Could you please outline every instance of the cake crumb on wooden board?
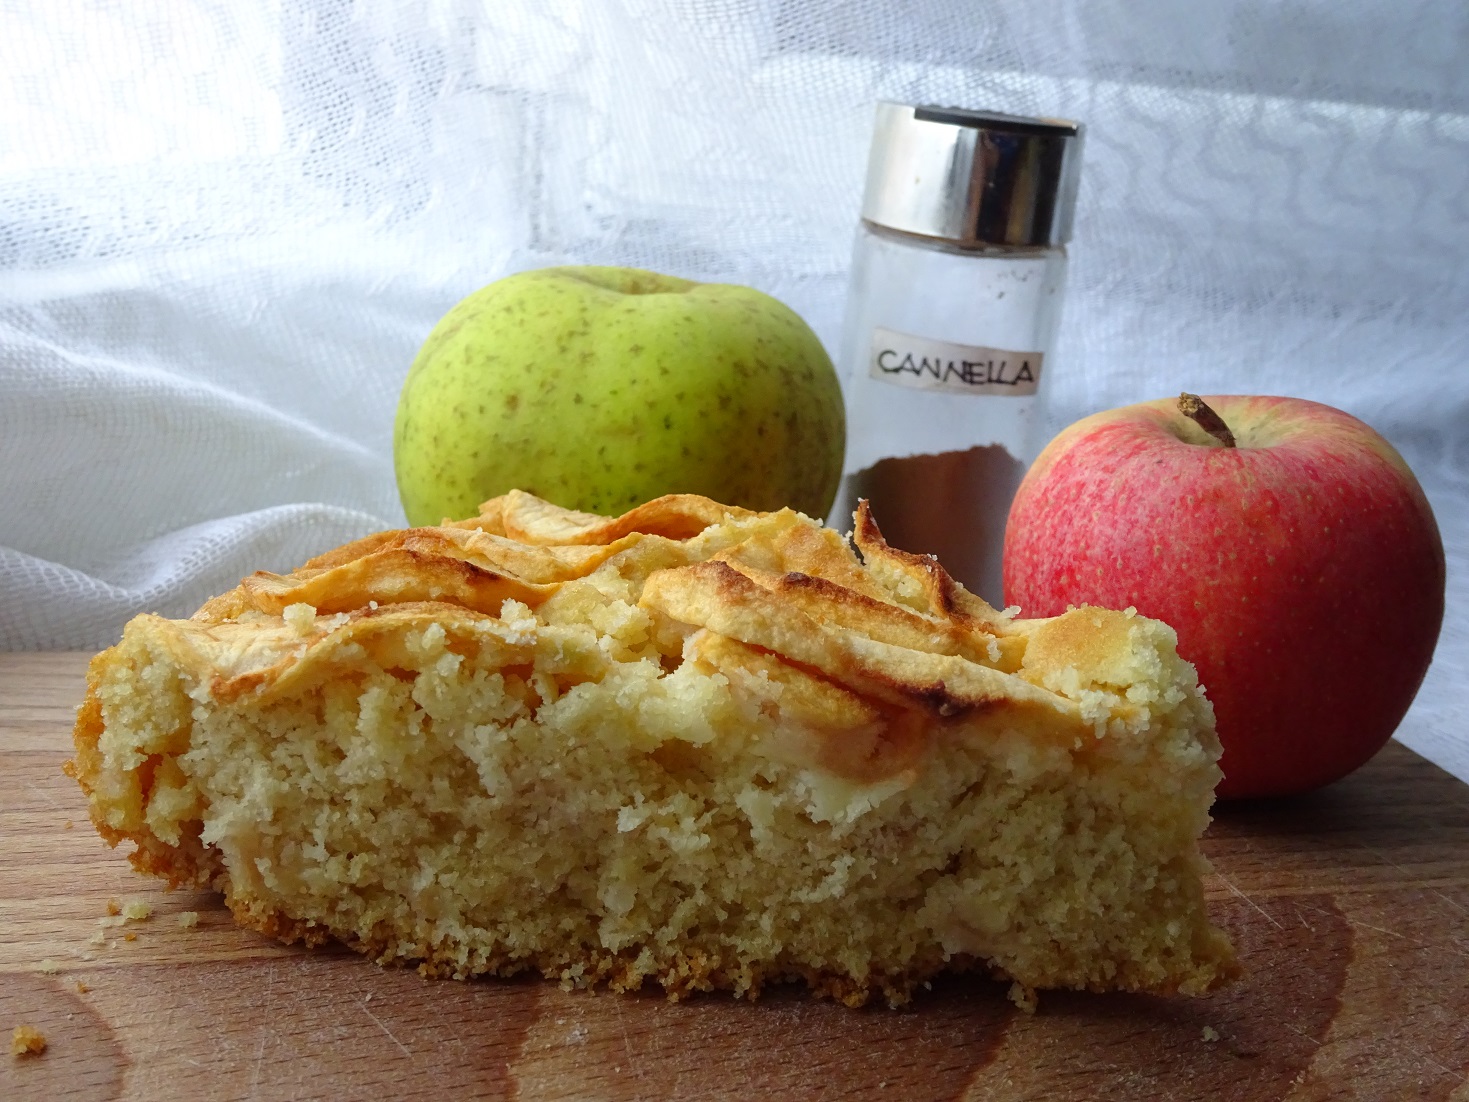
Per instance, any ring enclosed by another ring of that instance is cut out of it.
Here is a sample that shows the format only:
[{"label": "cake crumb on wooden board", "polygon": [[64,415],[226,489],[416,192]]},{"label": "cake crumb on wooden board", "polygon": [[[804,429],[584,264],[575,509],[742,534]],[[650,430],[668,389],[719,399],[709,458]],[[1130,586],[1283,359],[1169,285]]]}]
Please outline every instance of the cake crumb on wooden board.
[{"label": "cake crumb on wooden board", "polygon": [[39,1055],[45,1052],[48,1046],[44,1034],[33,1026],[25,1024],[15,1026],[12,1035],[12,1054],[17,1057]]}]

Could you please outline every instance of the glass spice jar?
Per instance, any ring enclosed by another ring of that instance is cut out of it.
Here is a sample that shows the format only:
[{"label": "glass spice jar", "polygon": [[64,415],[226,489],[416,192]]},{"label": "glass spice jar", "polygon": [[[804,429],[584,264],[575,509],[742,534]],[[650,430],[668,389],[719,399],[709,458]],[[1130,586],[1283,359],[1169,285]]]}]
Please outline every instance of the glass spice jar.
[{"label": "glass spice jar", "polygon": [[1082,127],[1075,122],[884,102],[879,103],[839,355],[847,406],[847,460],[832,524],[845,529],[858,500],[865,497],[888,542],[905,550],[935,554],[954,577],[993,604],[1001,603],[1001,560],[1005,515],[1024,471],[1043,445],[1041,404],[1062,303],[1070,233],[1079,175]]}]

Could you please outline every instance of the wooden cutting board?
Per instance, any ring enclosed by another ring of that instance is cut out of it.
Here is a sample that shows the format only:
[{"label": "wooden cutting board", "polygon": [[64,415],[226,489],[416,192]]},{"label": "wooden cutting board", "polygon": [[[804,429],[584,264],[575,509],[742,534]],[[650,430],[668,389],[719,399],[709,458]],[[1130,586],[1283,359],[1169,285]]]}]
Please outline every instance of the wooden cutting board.
[{"label": "wooden cutting board", "polygon": [[[1349,779],[1309,797],[1222,808],[1205,842],[1218,871],[1209,888],[1213,914],[1234,938],[1248,977],[1231,989],[1204,1000],[1050,993],[1033,1016],[1015,1011],[999,985],[969,977],[941,981],[903,1010],[850,1010],[783,991],[751,1004],[711,996],[671,1005],[655,995],[589,995],[537,981],[430,981],[344,953],[290,949],[234,927],[217,896],[169,892],[137,875],[91,831],[79,789],[62,774],[85,655],[0,655],[0,1032],[25,1022],[41,1029],[50,1044],[43,1056],[0,1057],[0,1099],[886,1099],[1447,1099],[1469,1098],[1469,787],[1395,743]],[[150,903],[149,919],[99,927],[109,899]]]}]

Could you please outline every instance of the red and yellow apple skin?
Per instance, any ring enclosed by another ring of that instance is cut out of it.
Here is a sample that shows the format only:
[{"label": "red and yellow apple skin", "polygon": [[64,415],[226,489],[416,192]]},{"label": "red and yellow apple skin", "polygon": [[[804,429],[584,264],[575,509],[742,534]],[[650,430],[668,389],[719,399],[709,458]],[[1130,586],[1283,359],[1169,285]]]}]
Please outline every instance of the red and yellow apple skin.
[{"label": "red and yellow apple skin", "polygon": [[1441,538],[1428,501],[1403,459],[1379,434],[1351,415],[1323,404],[1282,397],[1214,396],[1203,399],[1233,431],[1238,447],[1227,447],[1182,413],[1172,398],[1091,415],[1064,430],[1045,448],[1022,482],[1009,515],[1004,552],[1004,597],[1029,617],[1057,615],[1072,605],[1130,606],[1175,628],[1180,653],[1194,663],[1213,706],[1223,748],[1221,799],[1297,794],[1346,776],[1377,752],[1401,722],[1429,666],[1444,613],[1445,562]]}]

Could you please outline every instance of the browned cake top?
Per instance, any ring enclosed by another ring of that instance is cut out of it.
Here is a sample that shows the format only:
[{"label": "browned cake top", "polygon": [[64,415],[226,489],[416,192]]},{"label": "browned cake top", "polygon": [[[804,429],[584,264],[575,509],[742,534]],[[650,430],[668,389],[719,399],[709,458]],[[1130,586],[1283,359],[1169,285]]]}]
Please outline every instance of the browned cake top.
[{"label": "browned cake top", "polygon": [[909,767],[939,729],[974,715],[1004,713],[1007,727],[1071,741],[1140,712],[1134,683],[1168,680],[1157,649],[1172,650],[1171,631],[1134,614],[1087,609],[1050,620],[1020,620],[999,611],[955,582],[934,558],[889,547],[863,504],[851,540],[790,510],[759,514],[691,495],[666,495],[613,519],[567,510],[516,490],[485,503],[478,517],[439,526],[382,532],[321,555],[289,574],[256,573],[169,631],[173,648],[219,699],[309,678],[313,667],[339,666],[362,648],[376,653],[414,624],[438,623],[461,646],[502,648],[504,665],[535,665],[536,646],[585,651],[582,677],[595,678],[597,660],[628,646],[606,619],[617,608],[642,617],[646,645],[623,657],[652,657],[669,668],[690,661],[768,697],[811,738],[814,762],[856,781],[874,781]]}]

